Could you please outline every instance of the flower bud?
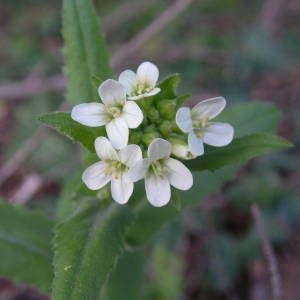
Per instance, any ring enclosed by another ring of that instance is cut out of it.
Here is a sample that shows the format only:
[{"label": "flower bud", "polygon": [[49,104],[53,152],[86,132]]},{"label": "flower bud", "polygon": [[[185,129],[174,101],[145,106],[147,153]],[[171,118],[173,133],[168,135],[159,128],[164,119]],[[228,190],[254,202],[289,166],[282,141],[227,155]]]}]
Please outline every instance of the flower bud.
[{"label": "flower bud", "polygon": [[169,120],[164,120],[159,127],[159,129],[161,133],[164,137],[169,137],[171,133],[172,135],[173,129],[173,122],[167,121]]},{"label": "flower bud", "polygon": [[153,107],[149,108],[147,111],[147,115],[148,119],[152,122],[159,122],[160,120],[160,115],[158,110],[157,110]]},{"label": "flower bud", "polygon": [[170,137],[169,140],[171,142],[172,146],[172,154],[178,157],[179,158],[187,160],[195,158],[197,156],[195,156],[191,153],[187,143],[186,141],[179,137]]},{"label": "flower bud", "polygon": [[154,132],[150,132],[143,134],[142,139],[143,142],[148,146],[153,140],[153,139],[161,137],[160,136],[160,134],[156,131],[152,131]]},{"label": "flower bud", "polygon": [[138,131],[131,131],[129,137],[129,144],[135,144],[139,145],[141,141],[143,133],[142,135],[142,132]]},{"label": "flower bud", "polygon": [[174,119],[176,112],[176,102],[172,100],[161,100],[157,105],[157,107],[161,116],[166,119],[170,120]]}]

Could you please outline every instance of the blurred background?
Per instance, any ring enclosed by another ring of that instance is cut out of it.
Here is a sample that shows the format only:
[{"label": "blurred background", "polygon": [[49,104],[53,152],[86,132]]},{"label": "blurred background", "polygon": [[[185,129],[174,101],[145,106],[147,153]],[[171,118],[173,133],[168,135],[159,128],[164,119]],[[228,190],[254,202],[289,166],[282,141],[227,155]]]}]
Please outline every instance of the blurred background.
[{"label": "blurred background", "polygon": [[[143,60],[149,60],[160,66],[161,78],[170,73],[178,72],[183,76],[179,92],[193,92],[192,101],[199,101],[212,96],[223,95],[230,106],[243,102],[256,100],[274,103],[283,116],[277,133],[296,144],[292,150],[271,154],[252,161],[240,170],[236,179],[226,184],[221,193],[202,200],[197,206],[182,212],[176,220],[162,228],[147,250],[147,260],[145,265],[141,299],[151,300],[198,299],[209,300],[236,299],[265,300],[272,299],[269,268],[261,249],[261,243],[249,208],[254,202],[260,206],[278,262],[285,299],[300,300],[300,201],[299,197],[300,181],[300,156],[297,150],[300,140],[300,0],[187,0],[168,1],[150,0],[116,0],[106,1],[94,0],[107,41],[116,75],[125,68],[135,69]],[[69,108],[64,99],[64,87],[61,24],[61,0],[46,1],[34,0],[20,1],[0,0],[0,196],[7,201],[45,211],[50,217],[54,216],[55,206],[64,181],[78,166],[79,152],[76,146],[56,133],[41,126],[37,120],[37,115],[45,112]],[[15,285],[4,277],[0,282],[0,300],[21,299],[48,299],[24,285]],[[129,266],[133,273],[135,266]]]}]

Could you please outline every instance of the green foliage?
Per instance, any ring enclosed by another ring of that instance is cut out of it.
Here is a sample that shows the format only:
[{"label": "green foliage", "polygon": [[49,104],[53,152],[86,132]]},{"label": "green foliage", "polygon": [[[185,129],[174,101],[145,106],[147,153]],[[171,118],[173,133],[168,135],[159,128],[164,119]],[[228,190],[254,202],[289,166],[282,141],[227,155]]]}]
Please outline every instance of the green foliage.
[{"label": "green foliage", "polygon": [[99,87],[103,81],[102,79],[94,75],[92,75],[91,79],[93,83],[95,88],[98,89]]},{"label": "green foliage", "polygon": [[163,80],[158,86],[161,90],[156,96],[155,99],[157,101],[165,99],[171,99],[176,98],[176,90],[180,81],[180,75],[178,74],[172,74]]},{"label": "green foliage", "polygon": [[206,147],[206,152],[204,156],[199,157],[193,161],[189,161],[185,164],[192,169],[199,170],[207,170],[205,169],[214,170],[220,168],[227,165],[239,163],[243,162],[260,155],[268,153],[273,151],[280,150],[287,148],[292,147],[292,144],[288,141],[280,137],[268,134],[254,134],[233,140],[228,146],[220,148]]},{"label": "green foliage", "polygon": [[115,269],[111,274],[106,285],[104,286],[103,293],[101,296],[101,299],[108,300],[141,300],[141,287],[144,275],[144,264],[145,256],[143,250],[138,250],[136,251],[129,251],[125,252],[123,256],[119,260],[117,265]]},{"label": "green foliage", "polygon": [[56,209],[58,220],[62,220],[73,214],[73,212],[77,210],[80,202],[79,195],[80,190],[84,188],[84,187],[83,183],[81,179],[81,175],[82,171],[81,170],[75,173],[64,182],[64,186],[62,192],[61,191],[60,201],[58,201],[57,209]]},{"label": "green foliage", "polygon": [[65,64],[65,74],[68,80],[67,85],[68,94],[67,97],[71,103],[76,104],[83,102],[89,102],[98,99],[97,91],[94,87],[92,76],[95,76],[104,79],[112,77],[112,72],[110,68],[108,55],[103,37],[99,32],[99,25],[97,21],[97,17],[92,4],[92,0],[63,0],[63,35],[65,43],[64,50]]},{"label": "green foliage", "polygon": [[72,140],[78,142],[85,147],[91,152],[95,152],[94,145],[94,140],[99,136],[104,134],[104,127],[99,127],[95,128],[82,125],[75,121],[71,118],[70,113],[66,112],[52,112],[54,113],[49,113],[41,115],[38,119],[43,123],[53,128],[62,134],[66,136]]},{"label": "green foliage", "polygon": [[84,208],[70,218],[58,225],[55,231],[54,250],[55,254],[54,263],[54,270],[55,276],[53,284],[53,299],[59,300],[72,299],[98,299],[102,288],[117,260],[124,250],[124,239],[125,231],[133,219],[128,208],[123,206],[113,204],[104,210],[101,210],[100,204],[89,200]]},{"label": "green foliage", "polygon": [[[246,8],[237,0],[229,0],[229,3],[206,0],[195,4],[200,8],[189,11],[189,23],[194,24],[198,19],[198,11],[205,11],[207,18],[206,26],[200,31],[187,24],[189,31],[178,20],[165,32],[166,36],[155,38],[147,54],[155,59],[155,55],[165,48],[171,50],[178,41],[185,49],[187,57],[168,62],[169,71],[174,71],[176,63],[184,74],[185,89],[203,92],[217,89],[230,95],[227,100],[233,101],[234,97],[244,100],[250,98],[249,94],[256,94],[257,85],[268,93],[262,93],[271,99],[283,92],[283,97],[290,97],[280,88],[287,78],[292,90],[295,73],[289,71],[297,59],[298,28],[292,24],[287,28],[281,28],[275,42],[267,38],[261,30],[248,31],[246,27],[230,26],[221,32],[214,23],[228,14],[240,15],[246,20],[251,20],[259,9],[260,1],[252,2]],[[0,72],[3,78],[11,80],[31,76],[28,72],[34,65],[33,75],[39,75],[41,62],[42,73],[46,75],[59,72],[60,57],[52,53],[60,42],[58,12],[61,1],[52,1],[45,5],[32,0],[26,3],[5,0],[4,35],[0,37],[1,41],[0,55],[4,58]],[[25,282],[47,292],[52,275],[50,266],[51,254],[49,243],[52,223],[43,217],[21,208],[1,203],[0,208],[0,268],[1,276],[9,277],[18,282]],[[102,81],[111,76],[107,53],[90,0],[64,0],[64,33],[68,100],[73,104],[98,100],[97,88]],[[236,210],[248,210],[255,199],[266,212],[263,217],[271,231],[270,237],[274,241],[275,234],[287,239],[287,232],[299,223],[299,197],[291,198],[288,192],[291,188],[281,174],[286,174],[286,162],[275,156],[270,161],[270,173],[262,173],[252,168],[252,177],[246,174],[238,184],[231,184],[226,194]],[[139,196],[136,189],[144,184],[135,184],[135,196],[128,202],[137,217],[127,236],[132,245],[144,245],[166,222],[178,215],[173,199],[179,199],[182,207],[192,205],[208,195],[219,191],[224,182],[232,177],[238,167],[227,166],[214,172],[208,171],[194,172],[194,186],[190,191],[178,192],[167,207],[160,209],[151,207],[144,196],[145,190]],[[207,263],[210,269],[202,278],[200,285],[210,279],[210,286],[215,290],[227,290],[253,260],[259,257],[259,240],[253,229],[249,232],[238,237],[215,231],[216,244]],[[61,172],[60,178],[52,176],[55,185],[63,177],[68,179],[58,206],[58,218],[63,220],[91,201],[90,196],[95,197],[95,192],[88,192],[81,180],[81,170],[69,180],[70,173],[63,163],[69,151],[64,139],[51,137],[35,150],[29,163],[37,170],[52,168]],[[279,114],[272,104],[249,102],[225,110],[217,119],[234,125],[236,139],[259,133],[273,133],[278,124]],[[142,275],[142,253],[126,252],[109,278],[106,290],[107,300],[141,299],[137,292]],[[59,95],[52,97],[38,95],[24,105],[17,108],[18,113],[14,115],[19,129],[11,134],[10,149],[4,142],[4,151],[9,155],[19,148],[20,144],[37,125],[32,121],[37,113],[53,110],[61,100]],[[174,292],[173,300],[180,292],[180,285],[177,285],[178,269],[169,273],[168,262],[175,258],[167,249],[158,250],[150,260],[154,265],[152,287],[156,296],[165,299]],[[83,152],[83,163],[90,164],[95,158],[93,143],[95,137],[101,135],[103,131],[69,123],[69,116],[57,124],[55,119],[47,118],[50,126],[86,147]],[[108,36],[113,49],[125,41],[134,33],[138,31],[166,7],[166,3],[156,1],[151,9],[137,16],[134,22],[128,22]],[[166,91],[155,96],[154,99],[176,101],[178,107],[186,100],[187,95],[176,97],[176,90],[179,80],[179,75],[172,75],[160,84]],[[114,1],[110,2],[96,1],[103,16],[115,11],[113,7],[121,3]],[[195,61],[193,57],[200,44],[214,55],[207,59],[201,55]],[[217,153],[227,161],[226,148],[219,148],[214,155],[207,146],[207,153],[202,159],[212,159]],[[266,74],[260,78],[256,74],[285,65],[285,74]],[[84,229],[78,223],[78,232],[65,234],[66,241],[79,234],[84,238]],[[218,259],[225,271],[225,276],[220,276],[212,262]],[[3,103],[0,108],[0,116],[10,115],[11,107]],[[62,253],[72,247],[61,242],[59,248]],[[298,116],[295,109],[295,120],[290,121],[293,129],[297,126]],[[290,155],[289,164],[296,168],[295,159]],[[80,298],[97,299],[99,295],[88,295]],[[75,226],[74,216],[62,225],[71,223]],[[269,90],[277,89],[277,83],[280,87],[274,96]],[[96,206],[91,218],[99,212],[100,208]],[[287,102],[286,113],[294,107]],[[173,113],[162,115],[173,120]],[[237,147],[230,155],[240,154]],[[96,256],[90,264],[98,264]],[[69,283],[59,277],[65,286]],[[295,135],[295,131],[288,131],[288,134]],[[111,247],[109,242],[102,247]],[[48,257],[43,257],[42,253],[48,253]],[[160,118],[155,121],[160,125]],[[227,213],[220,209],[220,214]],[[20,36],[20,30],[25,33]],[[107,32],[111,32],[109,25]]]},{"label": "green foliage", "polygon": [[[130,227],[127,234],[127,242],[132,246],[138,246],[146,244],[163,225],[178,215],[178,211],[174,205],[172,205],[172,199],[170,204],[166,206],[158,208],[151,206],[148,202],[145,196],[144,196],[139,199],[137,204],[132,208],[135,215],[135,220]],[[182,192],[173,190],[172,198],[179,197],[182,207],[192,205],[202,200],[206,196],[217,191],[221,188],[225,181],[231,179],[236,168],[224,168],[213,173],[208,171],[204,172],[194,172],[193,176],[194,178],[194,184],[190,190]]]},{"label": "green foliage", "polygon": [[52,231],[53,223],[41,214],[36,212],[32,212],[20,207],[8,204],[0,201],[0,258],[0,277],[5,277],[13,279],[16,283],[25,283],[31,285],[44,292],[49,292],[53,275],[52,274],[52,255],[50,243],[52,239]]},{"label": "green foliage", "polygon": [[176,98],[177,107],[179,107],[184,103],[188,100],[187,99],[191,97],[191,94],[185,94]]},{"label": "green foliage", "polygon": [[280,115],[279,111],[273,104],[264,102],[246,102],[224,110],[214,121],[228,122],[234,127],[235,133],[234,131],[235,138],[241,137],[247,135],[254,133],[264,132],[265,133],[274,133],[278,126],[279,125]]},{"label": "green foliage", "polygon": [[175,255],[162,244],[157,244],[153,250],[152,256],[150,260],[151,265],[150,266],[151,273],[150,278],[147,283],[147,287],[148,291],[146,299],[167,300],[173,300],[180,299],[181,294],[183,285],[182,271],[182,260],[179,256]]},{"label": "green foliage", "polygon": [[134,208],[135,220],[130,227],[128,231],[126,239],[130,246],[138,246],[145,245],[149,240],[161,227],[165,223],[176,216],[178,212],[174,206],[170,205],[158,208],[151,206],[144,195],[144,196],[139,199],[137,204]]}]

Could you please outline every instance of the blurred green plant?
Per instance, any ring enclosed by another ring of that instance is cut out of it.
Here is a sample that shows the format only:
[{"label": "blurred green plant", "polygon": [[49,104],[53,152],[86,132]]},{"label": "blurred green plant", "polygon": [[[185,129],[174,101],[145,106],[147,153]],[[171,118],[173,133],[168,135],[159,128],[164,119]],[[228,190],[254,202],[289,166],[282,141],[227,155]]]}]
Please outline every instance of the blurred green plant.
[{"label": "blurred green plant", "polygon": [[[58,203],[58,219],[62,222],[56,228],[54,299],[67,299],[71,292],[73,299],[78,299],[89,289],[88,294],[91,299],[97,299],[102,283],[104,287],[102,292],[106,299],[139,299],[141,281],[144,275],[144,263],[146,259],[141,252],[129,252],[127,248],[144,246],[164,224],[178,215],[178,207],[175,203],[159,210],[150,207],[139,191],[135,192],[128,214],[116,208],[116,215],[125,214],[123,228],[113,220],[114,210],[111,206],[108,214],[97,201],[95,193],[88,191],[80,181],[81,169],[79,173],[67,179],[63,194]],[[97,99],[93,76],[101,80],[111,77],[111,72],[102,38],[98,33],[98,25],[95,12],[89,2],[64,0],[64,25],[66,72],[68,79],[68,100],[74,103]],[[257,166],[251,171],[251,175],[241,179],[238,185],[233,184],[227,191],[226,200],[245,212],[254,200],[264,208],[266,220],[273,241],[281,242],[288,238],[289,231],[279,224],[296,224],[299,213],[296,197],[285,185],[280,176],[271,169],[278,161],[270,163],[270,170],[260,170],[259,166],[263,160],[259,160]],[[203,74],[208,77],[202,82],[204,87],[213,87],[220,83],[221,88],[229,92],[241,87],[241,94],[246,95],[252,75],[268,69],[281,68],[277,58],[282,57],[281,62],[286,62],[286,57],[281,55],[282,48],[252,33],[237,43],[235,39],[208,30],[197,38],[199,43],[222,49],[243,45],[242,50],[234,61],[229,54],[229,60],[236,64],[237,75],[228,68],[225,78],[220,67],[215,68],[208,64],[203,65]],[[264,103],[246,103],[228,109],[219,120],[232,123],[236,130],[237,143],[246,138],[246,146],[251,140],[247,136],[254,135],[252,146],[261,143],[261,151],[245,154],[241,152],[241,148],[236,148],[237,159],[230,158],[229,163],[243,162],[251,157],[272,150],[277,145],[279,149],[289,145],[283,140],[264,133],[275,133],[279,120],[278,110],[272,105]],[[226,280],[218,277],[211,260],[207,260],[207,276],[198,283],[207,289],[223,291],[233,284],[247,264],[260,256],[258,238],[253,227],[249,228],[243,237],[236,237],[224,230],[220,214],[216,212],[217,233],[215,239],[215,249],[224,265],[227,276]],[[153,276],[149,293],[156,299],[171,299],[180,294],[182,287],[181,260],[159,243],[154,249],[149,261],[153,263]],[[198,185],[186,193],[178,193],[181,208],[195,204],[208,195],[220,191],[225,182],[232,179],[240,164],[213,171],[196,171],[194,177]],[[31,162],[42,169],[48,170],[51,165],[55,167],[62,161],[66,161],[70,153],[69,144],[59,137],[54,136],[37,150]],[[90,151],[94,152],[92,138],[99,133],[68,121],[67,117],[60,121],[59,117],[68,113],[53,114],[41,115],[41,121],[87,146]],[[53,109],[55,100],[51,98],[40,98],[38,102],[47,107],[36,108],[36,99],[21,106],[17,116],[20,140],[34,127],[33,122],[28,122],[34,114]],[[0,275],[9,277],[18,282],[24,282],[32,285],[48,293],[52,278],[49,272],[45,272],[45,278],[40,276],[40,272],[33,272],[32,279],[26,276],[8,259],[8,267],[0,264]],[[44,49],[34,47],[36,42],[29,38],[16,40],[13,46],[15,57],[27,56],[18,68],[27,69],[42,57]],[[213,14],[234,11],[240,5],[232,0],[228,6],[215,1],[210,3],[206,1],[203,6]],[[199,64],[184,61],[174,63],[171,69],[179,65],[182,70],[195,81],[198,76]],[[221,163],[216,163],[214,157],[220,157],[224,151],[210,152],[212,164],[199,161],[199,169],[215,169],[227,164],[220,158]],[[40,18],[44,20],[41,29],[41,37],[46,32],[57,29],[52,23],[57,22],[57,18]],[[15,209],[3,206],[3,214],[9,214],[12,218],[21,219]],[[101,246],[111,244],[117,247],[109,248],[110,253],[103,252],[103,259],[99,260],[99,253],[106,250]],[[111,229],[107,237],[98,224],[116,224],[107,226]],[[93,160],[93,154],[83,150],[85,158],[84,165]],[[46,234],[42,233],[41,242],[47,237],[47,248],[51,238],[48,227]],[[142,17],[140,21],[133,25],[136,31],[147,20]],[[2,256],[9,257],[8,252],[23,251],[11,246]],[[15,139],[7,153],[19,146],[19,139]],[[32,233],[44,228],[38,225],[28,229]],[[112,251],[116,254],[125,253],[118,261],[112,255]],[[54,143],[53,154],[44,153]],[[161,4],[157,4],[149,14],[150,18]],[[130,30],[125,30],[126,26],[122,32],[125,41]],[[13,77],[13,71],[4,73],[8,78]],[[24,240],[31,248],[36,242]],[[269,56],[270,49],[276,49],[275,55]],[[174,35],[180,24],[171,29]],[[126,273],[127,266],[133,267],[130,273]],[[29,214],[32,219],[31,213],[24,210],[23,215]],[[121,292],[128,289],[128,296]],[[263,40],[263,48],[257,42]],[[115,237],[114,242],[110,240],[111,235]],[[187,34],[187,40],[194,37]],[[53,57],[49,57],[49,61],[53,62]],[[27,264],[31,266],[31,257]],[[167,275],[168,281],[162,281]],[[176,98],[175,93],[170,98]],[[245,147],[246,153],[250,149]],[[74,250],[69,252],[65,248]]]}]

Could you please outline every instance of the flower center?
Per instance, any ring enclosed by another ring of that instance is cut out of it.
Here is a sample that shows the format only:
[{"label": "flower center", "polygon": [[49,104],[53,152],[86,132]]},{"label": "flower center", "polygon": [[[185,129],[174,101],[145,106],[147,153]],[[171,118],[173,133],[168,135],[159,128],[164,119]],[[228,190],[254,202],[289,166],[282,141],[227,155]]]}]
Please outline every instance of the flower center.
[{"label": "flower center", "polygon": [[198,118],[192,119],[193,121],[193,125],[194,133],[199,137],[203,137],[204,130],[209,127],[209,118],[207,117],[201,117],[203,118]]},{"label": "flower center", "polygon": [[134,84],[132,92],[131,92],[130,96],[138,96],[147,93],[149,93],[153,88],[149,83],[148,81],[144,80],[142,81],[138,81]]},{"label": "flower center", "polygon": [[107,175],[112,175],[115,179],[119,179],[122,173],[127,172],[129,169],[126,165],[119,161],[115,160],[110,160],[108,159],[103,161],[106,163],[107,163],[107,167],[104,171],[104,174]]},{"label": "flower center", "polygon": [[157,177],[163,178],[168,175],[169,170],[168,169],[168,168],[163,165],[162,161],[154,161],[153,163],[152,161],[151,167],[152,165],[152,169],[154,173]]},{"label": "flower center", "polygon": [[120,106],[113,106],[109,104],[107,105],[106,106],[106,111],[107,113],[111,118],[112,119],[120,117],[120,116],[122,112],[122,108],[121,104]]}]

